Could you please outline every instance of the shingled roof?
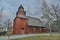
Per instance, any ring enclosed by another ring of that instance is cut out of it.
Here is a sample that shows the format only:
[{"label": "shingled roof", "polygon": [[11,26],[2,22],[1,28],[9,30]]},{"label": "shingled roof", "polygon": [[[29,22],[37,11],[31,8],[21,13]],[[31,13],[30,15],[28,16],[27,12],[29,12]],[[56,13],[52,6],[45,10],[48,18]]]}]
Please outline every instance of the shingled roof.
[{"label": "shingled roof", "polygon": [[28,15],[28,25],[31,26],[39,26],[39,27],[43,26],[43,25],[40,19],[32,17],[29,17]]},{"label": "shingled roof", "polygon": [[21,14],[16,16],[22,18],[27,18],[28,20],[28,25],[31,26],[36,26],[43,27],[43,24],[40,19],[28,16],[22,15]]}]

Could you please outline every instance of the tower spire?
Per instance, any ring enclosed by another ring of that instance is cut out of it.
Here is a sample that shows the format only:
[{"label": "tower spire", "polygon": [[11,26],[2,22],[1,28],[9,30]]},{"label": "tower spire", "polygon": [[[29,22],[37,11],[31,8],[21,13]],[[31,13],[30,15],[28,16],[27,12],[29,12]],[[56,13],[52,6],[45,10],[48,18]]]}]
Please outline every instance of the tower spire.
[{"label": "tower spire", "polygon": [[19,7],[16,15],[26,15],[26,11],[24,11],[24,6],[23,8],[22,3]]},{"label": "tower spire", "polygon": [[23,9],[25,8],[21,5],[23,4],[21,4],[18,9]]}]

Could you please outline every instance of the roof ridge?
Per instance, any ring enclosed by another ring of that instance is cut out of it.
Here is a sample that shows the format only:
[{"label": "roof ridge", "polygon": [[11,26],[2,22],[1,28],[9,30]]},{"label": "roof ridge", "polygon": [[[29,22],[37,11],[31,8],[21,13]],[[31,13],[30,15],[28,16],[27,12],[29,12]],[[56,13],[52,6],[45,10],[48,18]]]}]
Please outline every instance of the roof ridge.
[{"label": "roof ridge", "polygon": [[40,20],[40,19],[35,17],[27,16],[28,17]]}]

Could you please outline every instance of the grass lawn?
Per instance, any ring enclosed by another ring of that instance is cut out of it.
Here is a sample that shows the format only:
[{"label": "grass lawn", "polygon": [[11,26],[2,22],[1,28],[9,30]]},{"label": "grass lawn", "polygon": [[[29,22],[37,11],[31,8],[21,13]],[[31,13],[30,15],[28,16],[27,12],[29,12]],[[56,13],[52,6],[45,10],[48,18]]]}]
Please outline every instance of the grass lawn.
[{"label": "grass lawn", "polygon": [[22,38],[16,39],[12,39],[15,40],[60,40],[60,35],[55,35],[51,37],[52,36],[46,36],[48,35],[42,36],[44,35],[38,35],[40,36],[35,36]]}]

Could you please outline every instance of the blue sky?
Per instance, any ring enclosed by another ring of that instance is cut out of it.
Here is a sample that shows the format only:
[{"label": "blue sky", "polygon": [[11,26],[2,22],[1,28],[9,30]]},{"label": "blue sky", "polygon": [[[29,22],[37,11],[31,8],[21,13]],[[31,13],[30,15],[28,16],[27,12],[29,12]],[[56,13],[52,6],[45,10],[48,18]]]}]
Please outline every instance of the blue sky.
[{"label": "blue sky", "polygon": [[[16,17],[16,13],[18,9],[18,8],[20,5],[21,3],[24,7],[26,12],[29,8],[30,12],[30,15],[27,11],[27,15],[30,16],[31,16],[35,17],[40,18],[41,14],[41,12],[39,13],[35,13],[33,12],[37,10],[35,10],[36,8],[35,9],[36,5],[38,6],[39,4],[41,8],[42,0],[40,0],[40,3],[41,4],[35,2],[39,2],[38,0],[37,1],[35,0],[0,0],[0,11],[2,7],[3,8],[4,8],[3,12],[3,16],[7,18],[8,20],[8,18],[13,19],[14,19],[15,15]],[[60,0],[46,0],[46,2],[49,4],[47,5],[54,4],[60,3]],[[39,10],[38,9],[38,11],[39,11]]]}]

